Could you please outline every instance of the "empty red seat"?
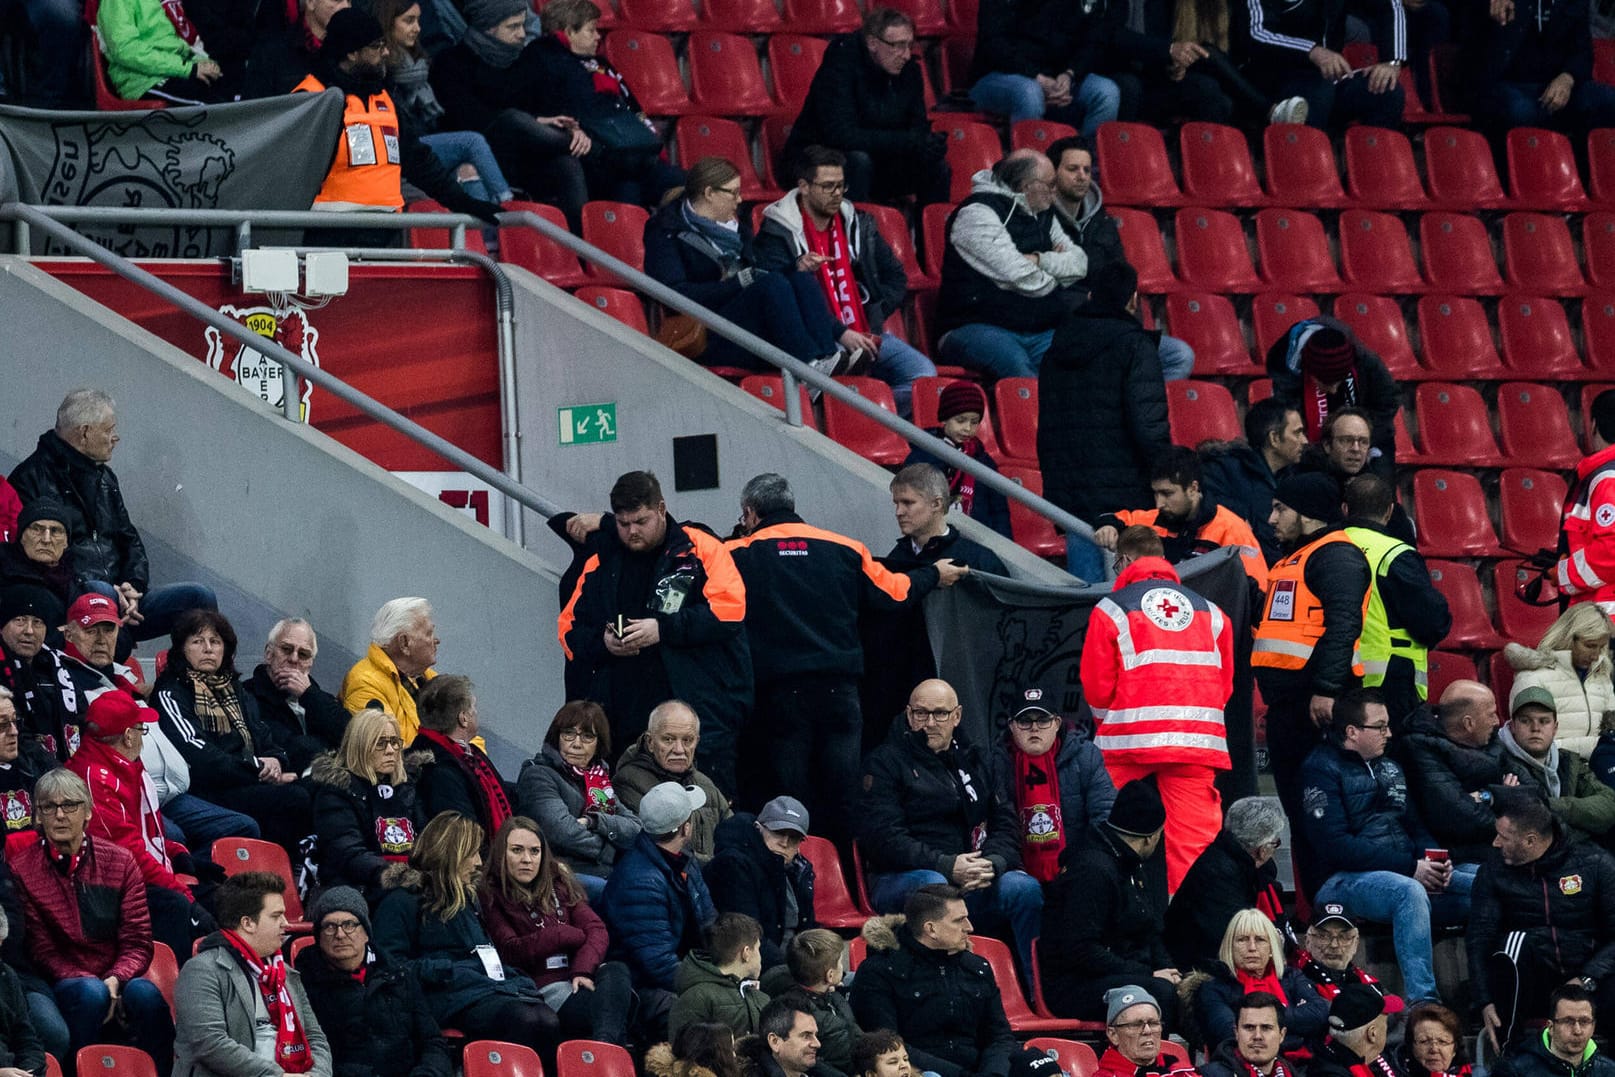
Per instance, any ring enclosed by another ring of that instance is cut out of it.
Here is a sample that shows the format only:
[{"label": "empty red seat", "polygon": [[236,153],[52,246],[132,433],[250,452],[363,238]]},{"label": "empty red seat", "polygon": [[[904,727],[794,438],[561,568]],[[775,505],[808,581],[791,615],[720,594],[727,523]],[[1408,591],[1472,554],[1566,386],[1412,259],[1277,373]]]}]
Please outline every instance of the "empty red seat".
[{"label": "empty red seat", "polygon": [[1334,316],[1349,326],[1358,340],[1380,357],[1393,377],[1399,380],[1418,380],[1429,376],[1416,359],[1409,340],[1401,308],[1395,299],[1379,296],[1350,294],[1337,297],[1334,308]]},{"label": "empty red seat", "polygon": [[956,206],[938,203],[926,206],[922,212],[921,221],[922,251],[923,263],[926,273],[935,280],[940,281],[941,269],[946,248],[946,223]]},{"label": "empty red seat", "polygon": [[1426,279],[1433,290],[1458,293],[1499,294],[1503,288],[1491,242],[1484,223],[1477,217],[1458,213],[1433,212],[1424,214],[1420,221],[1420,235]]},{"label": "empty red seat", "polygon": [[761,116],[775,111],[778,107],[768,92],[756,53],[749,39],[736,34],[714,31],[698,31],[690,35],[687,48],[693,103],[703,111],[719,116]]},{"label": "empty red seat", "polygon": [[[1011,150],[1031,148],[1046,152],[1055,141],[1078,134],[1077,129],[1065,124],[1041,119],[1028,119],[1013,123],[1011,130]],[[1109,187],[1110,177],[1107,173],[1107,192]],[[1101,139],[1105,128],[1101,127]]]},{"label": "empty red seat", "polygon": [[1185,200],[1174,178],[1164,141],[1158,128],[1147,124],[1110,122],[1100,126],[1097,137],[1097,166],[1104,178],[1103,188],[1106,200],[1120,206],[1180,206]]},{"label": "empty red seat", "polygon": [[805,35],[776,33],[768,39],[767,50],[776,100],[781,107],[793,115],[799,113],[829,45],[824,39]]},{"label": "empty red seat", "polygon": [[1369,210],[1351,209],[1341,214],[1339,225],[1340,254],[1342,273],[1345,280],[1358,287],[1391,294],[1417,294],[1426,288],[1413,255],[1406,229],[1399,217],[1392,213]]},{"label": "empty red seat", "polygon": [[1498,378],[1505,375],[1484,309],[1477,300],[1467,297],[1427,296],[1419,300],[1417,310],[1422,351],[1423,365],[1437,377],[1459,379]]},{"label": "empty red seat", "polygon": [[[639,206],[607,201],[593,201],[585,204],[582,214],[582,238],[587,242],[618,258],[634,268],[642,271],[644,266],[644,229],[649,216],[647,211]],[[592,264],[586,267],[591,279],[615,282],[619,279],[610,272]]]},{"label": "empty red seat", "polygon": [[747,34],[773,34],[783,28],[783,22],[773,0],[703,0],[700,15],[701,26],[706,29]]},{"label": "empty red seat", "polygon": [[1252,299],[1252,326],[1256,344],[1256,362],[1265,368],[1267,354],[1280,337],[1299,321],[1317,317],[1321,313],[1317,303],[1309,297],[1263,292]]},{"label": "empty red seat", "polygon": [[[446,228],[415,227],[408,230],[407,241],[409,247],[417,249],[448,249],[452,247],[452,229]],[[464,249],[486,254],[487,250],[481,228],[467,226],[463,234]],[[406,207],[407,212],[449,214],[449,210],[434,200],[424,200],[411,203]]]},{"label": "empty red seat", "polygon": [[1126,258],[1138,274],[1139,291],[1146,294],[1164,294],[1180,289],[1181,285],[1174,275],[1166,253],[1163,239],[1152,214],[1148,211],[1118,208],[1107,211],[1116,222]]},{"label": "empty red seat", "polygon": [[1424,144],[1426,177],[1431,197],[1437,204],[1470,211],[1504,206],[1508,202],[1495,168],[1492,152],[1485,136],[1474,130],[1444,126],[1429,129],[1425,134]]},{"label": "empty red seat", "polygon": [[1504,363],[1520,376],[1541,380],[1583,380],[1594,375],[1581,362],[1562,306],[1555,300],[1538,297],[1509,295],[1498,306],[1498,325]]},{"label": "empty red seat", "polygon": [[[908,455],[910,446],[903,437],[826,393],[822,398],[824,409],[824,433],[836,442],[881,466],[894,467],[901,465]],[[886,383],[870,377],[845,376],[836,378],[837,382],[895,416],[896,406],[891,389]]]},{"label": "empty red seat", "polygon": [[1575,467],[1582,455],[1570,425],[1568,409],[1558,390],[1552,386],[1525,382],[1507,382],[1499,387],[1497,406],[1500,439],[1504,455],[1510,463],[1531,467],[1569,470]]},{"label": "empty red seat", "polygon": [[1505,216],[1502,227],[1507,280],[1513,288],[1533,293],[1571,296],[1585,294],[1587,286],[1580,270],[1567,222],[1561,215],[1530,212],[1515,212]]},{"label": "empty red seat", "polygon": [[1591,198],[1596,204],[1608,207],[1615,207],[1615,128],[1601,128],[1589,132],[1587,145],[1589,162],[1588,182]]},{"label": "empty red seat", "polygon": [[1250,375],[1260,370],[1254,364],[1236,312],[1228,298],[1213,293],[1193,292],[1167,296],[1166,314],[1171,334],[1189,344],[1194,352],[1194,374],[1203,376]]},{"label": "empty red seat", "polygon": [[[499,228],[500,260],[527,269],[560,288],[574,288],[586,282],[589,278],[576,255],[555,241],[547,238],[531,228],[515,226]],[[506,204],[509,210],[535,213],[564,231],[568,228],[565,217],[557,207],[532,202],[513,202]]]},{"label": "empty red seat", "polygon": [[917,37],[939,37],[947,31],[946,18],[941,0],[897,0],[889,5],[909,16],[914,24],[914,32]]},{"label": "empty red seat", "polygon": [[1193,447],[1206,440],[1230,441],[1243,436],[1233,399],[1228,389],[1217,383],[1191,380],[1181,380],[1166,383],[1170,433],[1174,444]]},{"label": "empty red seat", "polygon": [[1426,564],[1433,584],[1446,601],[1452,616],[1452,626],[1442,644],[1447,647],[1469,649],[1488,649],[1500,647],[1506,642],[1498,634],[1487,612],[1481,584],[1474,570],[1453,562],[1432,559]]},{"label": "empty red seat", "polygon": [[947,34],[952,38],[974,39],[978,32],[979,0],[949,0],[946,6]]},{"label": "empty red seat", "polygon": [[[1051,521],[1012,498],[1008,500],[1012,536],[1017,544],[1041,557],[1064,557],[1066,543]],[[1041,496],[1043,491],[1041,472],[1032,468],[1006,466],[1000,469],[1004,476],[1034,494]]]},{"label": "empty red seat", "polygon": [[[785,402],[782,377],[777,374],[751,374],[742,379],[739,386],[744,392],[765,401],[784,412]],[[805,426],[818,430],[807,386],[798,383],[797,389],[800,395],[802,421]]]},{"label": "empty red seat", "polygon": [[1615,288],[1615,213],[1605,212],[1596,212],[1585,215],[1582,224],[1583,247],[1586,266],[1586,277],[1592,287],[1606,289]]},{"label": "empty red seat", "polygon": [[1328,238],[1318,217],[1310,213],[1288,209],[1264,209],[1256,215],[1256,236],[1262,279],[1270,287],[1304,293],[1336,293],[1344,287],[1331,255]]},{"label": "empty red seat", "polygon": [[971,194],[972,176],[980,170],[990,168],[1004,155],[997,131],[993,127],[983,123],[967,121],[935,123],[934,128],[947,134],[947,160],[952,171],[950,198],[957,203]]},{"label": "empty red seat", "polygon": [[1564,212],[1576,212],[1588,208],[1589,201],[1581,181],[1570,140],[1562,133],[1538,128],[1522,127],[1509,130],[1506,141],[1506,153],[1512,202],[1519,208]]},{"label": "empty red seat", "polygon": [[623,76],[649,116],[676,116],[689,113],[693,108],[670,42],[660,34],[638,29],[621,28],[607,35],[603,48],[607,62]]},{"label": "empty red seat", "polygon": [[[1508,468],[1501,473],[1498,494],[1502,544],[1509,549],[1528,554],[1546,548],[1556,548],[1562,511],[1567,494],[1567,484],[1560,476],[1549,471],[1526,468]],[[1505,423],[1504,436],[1507,445],[1508,429]]]},{"label": "empty red seat", "polygon": [[[780,160],[794,122],[794,117],[783,115],[763,117],[759,131],[759,148],[762,156],[763,176],[769,185],[778,187],[790,182],[790,178],[781,167],[785,163]],[[781,168],[777,176],[775,168]]]},{"label": "empty red seat", "polygon": [[1419,386],[1416,391],[1416,407],[1421,455],[1434,464],[1480,467],[1499,466],[1502,462],[1490,424],[1490,417],[1485,402],[1477,390],[1467,385],[1430,382]]},{"label": "empty red seat", "polygon": [[915,245],[906,220],[901,212],[894,207],[869,203],[859,203],[856,208],[871,215],[881,236],[903,265],[910,290],[925,290],[938,288],[939,281],[928,276],[920,267]]},{"label": "empty red seat", "polygon": [[1558,617],[1557,605],[1539,606],[1529,604],[1518,594],[1518,588],[1539,576],[1539,571],[1520,561],[1507,560],[1497,562],[1493,567],[1494,593],[1496,602],[1498,626],[1506,639],[1530,644],[1540,639]]},{"label": "empty red seat", "polygon": [[1259,291],[1262,283],[1253,266],[1241,224],[1234,215],[1225,211],[1200,208],[1186,208],[1178,211],[1175,217],[1175,238],[1180,276],[1184,282],[1210,291],[1239,293]]},{"label": "empty red seat", "polygon": [[1443,650],[1429,651],[1427,679],[1429,698],[1439,700],[1448,686],[1459,680],[1478,680],[1478,672],[1475,661],[1467,656]]},{"label": "empty red seat", "polygon": [[1267,188],[1271,200],[1279,205],[1312,208],[1335,208],[1347,204],[1329,134],[1319,129],[1297,124],[1273,124],[1266,127],[1263,135]]},{"label": "empty red seat", "polygon": [[1184,194],[1197,203],[1216,206],[1260,206],[1268,201],[1258,182],[1254,163],[1244,134],[1235,127],[1192,121],[1181,128],[1179,138]]},{"label": "empty red seat", "polygon": [[753,161],[750,144],[743,127],[735,121],[707,116],[684,116],[676,124],[679,164],[687,170],[703,157],[712,156],[721,157],[733,164],[740,173],[742,200],[749,202],[770,203],[781,197],[783,191],[766,184],[758,172]]},{"label": "empty red seat", "polygon": [[1477,477],[1468,473],[1425,467],[1414,474],[1414,504],[1420,551],[1427,556],[1471,558],[1497,556],[1501,550],[1487,510],[1485,497]]},{"label": "empty red seat", "polygon": [[999,443],[1009,462],[1037,467],[1038,393],[1038,380],[1034,377],[1010,377],[1000,379],[993,385],[993,397]]},{"label": "empty red seat", "polygon": [[784,21],[794,32],[817,34],[836,34],[845,33],[858,29],[861,23],[862,15],[854,0],[784,0]]},{"label": "empty red seat", "polygon": [[[693,30],[697,25],[697,15],[690,0],[620,0],[620,8],[624,25],[635,30],[652,31],[660,33],[678,33]],[[638,93],[638,86],[634,83],[636,96],[643,102],[643,96]]]},{"label": "empty red seat", "polygon": [[1408,138],[1399,131],[1355,125],[1345,132],[1345,157],[1347,176],[1347,189],[1354,203],[1365,208],[1399,210],[1423,210],[1431,204],[1424,188]]},{"label": "empty red seat", "polygon": [[577,299],[589,304],[618,321],[641,333],[650,335],[642,301],[634,292],[619,288],[598,286],[580,287],[574,294]]},{"label": "empty red seat", "polygon": [[1615,294],[1597,293],[1586,297],[1581,304],[1582,330],[1582,340],[1587,362],[1597,377],[1606,378],[1615,377]]}]

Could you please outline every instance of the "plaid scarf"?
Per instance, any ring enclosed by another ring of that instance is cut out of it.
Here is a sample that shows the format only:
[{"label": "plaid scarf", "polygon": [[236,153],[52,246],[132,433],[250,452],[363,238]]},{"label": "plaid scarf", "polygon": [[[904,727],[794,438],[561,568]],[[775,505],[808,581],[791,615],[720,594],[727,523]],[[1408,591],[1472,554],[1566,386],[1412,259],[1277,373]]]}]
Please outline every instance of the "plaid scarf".
[{"label": "plaid scarf", "polygon": [[254,741],[246,722],[243,708],[232,675],[224,672],[207,673],[192,669],[188,673],[195,692],[195,711],[202,728],[207,732],[215,734],[237,733],[242,739],[244,755],[254,755]]}]

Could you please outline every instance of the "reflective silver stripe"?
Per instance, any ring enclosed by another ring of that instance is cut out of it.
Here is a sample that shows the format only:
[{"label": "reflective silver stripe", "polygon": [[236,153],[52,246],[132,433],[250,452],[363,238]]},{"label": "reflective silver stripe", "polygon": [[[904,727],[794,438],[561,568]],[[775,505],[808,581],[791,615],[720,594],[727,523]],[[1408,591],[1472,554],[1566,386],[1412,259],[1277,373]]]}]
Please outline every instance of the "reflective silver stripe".
[{"label": "reflective silver stripe", "polygon": [[[1107,596],[1094,607],[1111,620],[1117,630],[1117,648],[1123,669],[1132,670],[1141,666],[1159,663],[1217,667],[1221,665],[1221,654],[1214,648],[1209,651],[1158,648],[1140,652],[1135,650],[1131,632],[1128,612]],[[1214,604],[1208,604],[1211,614],[1214,639],[1221,631],[1222,613]],[[1201,611],[1195,610],[1197,617]]]},{"label": "reflective silver stripe", "polygon": [[1363,663],[1365,674],[1375,674],[1383,676],[1388,670],[1388,661],[1378,661],[1364,660]]},{"label": "reflective silver stripe", "polygon": [[1224,712],[1222,708],[1169,704],[1110,709],[1106,714],[1106,720],[1112,723],[1124,722],[1164,721],[1224,724]]},{"label": "reflective silver stripe", "polygon": [[1141,666],[1159,663],[1192,666],[1221,667],[1221,654],[1216,651],[1198,651],[1167,649],[1153,649],[1139,653],[1132,661],[1124,661],[1124,668],[1130,669]]},{"label": "reflective silver stripe", "polygon": [[1590,502],[1594,497],[1600,485],[1615,478],[1615,472],[1607,464],[1604,469],[1597,473],[1591,480],[1587,488],[1585,498],[1577,501],[1566,513],[1566,517],[1582,520],[1590,519]]},{"label": "reflective silver stripe", "polygon": [[1176,747],[1201,749],[1220,752],[1227,752],[1226,740],[1223,736],[1180,733],[1160,733],[1155,734],[1130,735],[1113,737],[1097,736],[1094,743],[1104,751],[1131,749],[1152,749]]},{"label": "reflective silver stripe", "polygon": [[1605,583],[1591,568],[1586,558],[1584,549],[1578,549],[1571,554],[1571,560],[1586,586],[1591,587],[1600,587]]},{"label": "reflective silver stripe", "polygon": [[1275,639],[1259,639],[1254,642],[1253,652],[1279,654],[1304,659],[1310,658],[1314,650],[1314,646]]},{"label": "reflective silver stripe", "polygon": [[1570,578],[1570,565],[1568,557],[1559,561],[1557,567],[1557,582],[1559,589],[1568,593],[1576,593],[1574,584]]},{"label": "reflective silver stripe", "polygon": [[1428,689],[1428,676],[1427,669],[1415,667],[1415,673],[1414,680],[1417,687],[1423,689]]}]

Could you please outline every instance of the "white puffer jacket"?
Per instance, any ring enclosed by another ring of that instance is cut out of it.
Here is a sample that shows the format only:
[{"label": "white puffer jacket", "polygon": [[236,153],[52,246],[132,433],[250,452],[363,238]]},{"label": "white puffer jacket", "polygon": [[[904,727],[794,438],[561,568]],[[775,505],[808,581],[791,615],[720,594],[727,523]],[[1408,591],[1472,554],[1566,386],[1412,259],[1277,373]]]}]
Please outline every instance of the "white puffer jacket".
[{"label": "white puffer jacket", "polygon": [[1615,710],[1615,685],[1612,681],[1612,663],[1608,653],[1601,655],[1581,679],[1572,666],[1570,651],[1541,651],[1510,642],[1505,649],[1505,658],[1516,672],[1513,693],[1526,686],[1540,686],[1549,690],[1556,701],[1559,725],[1557,744],[1585,758],[1590,757],[1599,737],[1604,712]]}]

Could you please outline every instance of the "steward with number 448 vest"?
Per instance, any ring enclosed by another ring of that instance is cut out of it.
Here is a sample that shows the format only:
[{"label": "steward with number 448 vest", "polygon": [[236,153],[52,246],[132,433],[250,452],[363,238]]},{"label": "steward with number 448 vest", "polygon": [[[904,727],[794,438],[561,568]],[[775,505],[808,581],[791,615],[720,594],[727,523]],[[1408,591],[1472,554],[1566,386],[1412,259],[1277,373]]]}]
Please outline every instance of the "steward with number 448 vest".
[{"label": "steward with number 448 vest", "polygon": [[328,175],[314,201],[314,210],[395,212],[403,208],[402,180],[406,178],[449,210],[474,215],[496,226],[500,206],[468,196],[454,177],[408,127],[385,87],[385,48],[380,24],[372,16],[351,7],[333,15],[313,70],[292,91],[318,93],[332,87],[345,94],[343,126]]}]

